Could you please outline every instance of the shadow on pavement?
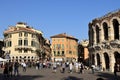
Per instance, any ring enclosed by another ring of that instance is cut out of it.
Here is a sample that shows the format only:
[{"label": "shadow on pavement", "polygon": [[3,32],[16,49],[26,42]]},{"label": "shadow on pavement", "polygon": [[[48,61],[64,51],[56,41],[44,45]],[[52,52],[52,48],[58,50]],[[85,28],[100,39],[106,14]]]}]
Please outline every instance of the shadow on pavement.
[{"label": "shadow on pavement", "polygon": [[[115,78],[114,74],[106,73],[100,73],[95,76],[98,76],[104,78],[108,80],[116,80],[116,76]],[[120,80],[120,75],[118,75],[117,78],[117,80]]]},{"label": "shadow on pavement", "polygon": [[69,77],[65,77],[60,80],[83,80],[83,78],[79,78],[72,76],[67,76]]},{"label": "shadow on pavement", "polygon": [[43,78],[45,76],[39,75],[22,75],[14,76],[10,77],[12,76],[6,77],[2,74],[0,74],[0,80],[33,80],[39,78]]}]

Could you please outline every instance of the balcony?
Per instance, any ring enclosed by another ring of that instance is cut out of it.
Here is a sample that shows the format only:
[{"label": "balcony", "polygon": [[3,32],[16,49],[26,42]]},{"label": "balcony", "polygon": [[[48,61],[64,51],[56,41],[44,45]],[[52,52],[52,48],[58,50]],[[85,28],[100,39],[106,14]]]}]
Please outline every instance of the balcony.
[{"label": "balcony", "polygon": [[34,50],[35,48],[31,46],[23,46],[19,45],[21,46],[18,45],[14,47],[16,48],[14,49],[19,50]]}]

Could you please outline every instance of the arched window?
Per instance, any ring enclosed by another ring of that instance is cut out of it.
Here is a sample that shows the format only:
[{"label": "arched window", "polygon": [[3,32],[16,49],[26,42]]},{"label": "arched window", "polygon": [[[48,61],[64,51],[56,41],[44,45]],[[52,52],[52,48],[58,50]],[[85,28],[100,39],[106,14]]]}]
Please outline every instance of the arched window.
[{"label": "arched window", "polygon": [[91,32],[91,38],[92,44],[91,42],[92,46],[94,42],[94,32],[92,27]]},{"label": "arched window", "polygon": [[114,18],[113,23],[114,35],[114,39],[118,39],[119,41],[119,24],[117,20],[115,19]]},{"label": "arched window", "polygon": [[99,28],[100,27],[96,26],[96,39],[97,43],[101,42],[99,40]]},{"label": "arched window", "polygon": [[107,23],[104,22],[103,25],[104,36],[104,40],[108,40],[108,27]]}]

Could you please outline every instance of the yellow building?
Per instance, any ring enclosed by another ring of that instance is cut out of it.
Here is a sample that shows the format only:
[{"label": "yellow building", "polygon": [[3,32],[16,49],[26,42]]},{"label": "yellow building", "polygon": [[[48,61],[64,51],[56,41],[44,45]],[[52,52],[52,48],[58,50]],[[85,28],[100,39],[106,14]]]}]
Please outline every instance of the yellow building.
[{"label": "yellow building", "polygon": [[36,51],[37,49],[41,49],[41,45],[40,44],[42,43],[41,39],[43,39],[42,34],[42,32],[34,29],[26,24],[27,23],[19,22],[15,25],[17,26],[11,26],[6,30],[4,32],[4,40],[5,46],[4,50],[8,53],[9,53],[10,57],[10,60],[14,61],[17,60],[21,61],[22,60],[29,60],[27,61],[33,60],[37,60],[39,58],[37,54],[36,56]]},{"label": "yellow building", "polygon": [[57,35],[51,36],[52,41],[51,45],[52,51],[52,60],[55,61],[62,61],[65,60],[63,61],[69,60],[67,61],[76,60],[78,59],[78,39],[75,38],[71,36],[69,36],[65,33],[61,34],[59,34]]}]

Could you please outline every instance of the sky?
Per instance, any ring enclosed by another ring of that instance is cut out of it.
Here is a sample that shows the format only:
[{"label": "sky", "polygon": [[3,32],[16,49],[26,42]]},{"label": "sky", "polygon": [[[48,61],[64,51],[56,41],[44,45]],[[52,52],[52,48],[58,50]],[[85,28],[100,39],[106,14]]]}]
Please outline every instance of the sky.
[{"label": "sky", "polygon": [[3,36],[3,32],[10,26],[15,26],[17,22],[24,22],[31,26],[35,29],[42,31],[45,38],[50,39],[50,36],[54,36],[54,35],[62,33],[66,33],[69,35],[73,36],[79,40],[89,39],[88,32],[88,25],[93,19],[104,16],[106,14],[112,11],[114,11],[120,8],[120,0],[0,0],[0,38],[4,38]]}]

